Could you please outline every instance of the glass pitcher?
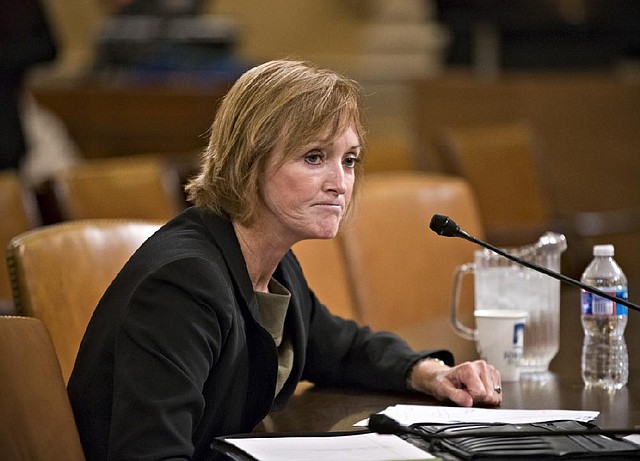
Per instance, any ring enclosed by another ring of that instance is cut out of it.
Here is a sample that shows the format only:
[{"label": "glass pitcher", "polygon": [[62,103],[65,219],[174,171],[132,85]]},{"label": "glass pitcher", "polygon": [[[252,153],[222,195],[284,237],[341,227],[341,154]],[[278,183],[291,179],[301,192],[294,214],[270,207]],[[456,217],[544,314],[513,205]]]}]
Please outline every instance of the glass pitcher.
[{"label": "glass pitcher", "polygon": [[[458,318],[460,290],[464,275],[474,274],[474,287],[475,309],[510,309],[526,311],[529,316],[525,330],[524,345],[521,367],[521,372],[546,372],[551,361],[559,350],[560,294],[560,281],[546,275],[520,265],[488,249],[483,249],[474,252],[474,262],[461,265],[456,269],[451,304],[451,323],[456,333],[468,340],[476,340],[474,330],[462,324]],[[557,272],[560,272],[560,257],[567,247],[565,235],[547,232],[535,243],[516,248],[503,249],[508,253],[530,262]]]}]

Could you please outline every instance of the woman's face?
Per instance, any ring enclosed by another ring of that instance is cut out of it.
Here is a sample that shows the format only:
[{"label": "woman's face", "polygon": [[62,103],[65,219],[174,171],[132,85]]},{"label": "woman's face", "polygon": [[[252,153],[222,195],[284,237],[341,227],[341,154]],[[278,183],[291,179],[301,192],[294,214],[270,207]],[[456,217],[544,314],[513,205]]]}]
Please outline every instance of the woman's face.
[{"label": "woman's face", "polygon": [[258,213],[258,225],[264,226],[265,231],[274,232],[279,238],[292,244],[300,240],[314,238],[331,238],[335,236],[351,198],[355,179],[355,167],[359,159],[361,149],[360,142],[353,128],[351,127],[333,141],[315,140],[293,152],[283,152],[280,142],[275,148],[271,155],[260,184],[260,191],[262,198],[262,206]]}]

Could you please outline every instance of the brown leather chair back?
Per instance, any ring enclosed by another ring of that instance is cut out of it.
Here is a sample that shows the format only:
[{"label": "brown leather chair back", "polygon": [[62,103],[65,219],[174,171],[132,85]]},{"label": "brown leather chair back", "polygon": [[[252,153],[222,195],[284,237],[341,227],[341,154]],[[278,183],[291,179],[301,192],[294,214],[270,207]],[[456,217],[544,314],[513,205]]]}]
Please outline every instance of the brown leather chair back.
[{"label": "brown leather chair back", "polygon": [[[447,348],[453,352],[458,361],[478,358],[474,344],[456,335],[449,323],[450,303],[455,267],[473,260],[474,245],[464,240],[439,236],[428,228],[432,214],[447,214],[472,235],[482,239],[483,234],[473,194],[466,182],[458,178],[414,172],[369,174],[364,178],[352,219],[343,227],[342,236],[350,273],[362,322],[377,330],[388,330],[401,334],[415,349],[434,348]],[[472,324],[472,283],[467,283],[462,294],[463,306],[461,318],[468,324]]]},{"label": "brown leather chair back", "polygon": [[490,240],[500,246],[513,246],[534,242],[549,228],[551,217],[540,168],[538,151],[542,147],[532,126],[523,121],[500,124],[448,127],[441,131],[437,144],[442,163],[447,173],[462,177],[468,182],[474,192],[481,213],[483,226]]},{"label": "brown leather chair back", "polygon": [[327,306],[333,314],[358,321],[359,317],[356,309],[346,266],[344,255],[339,236],[332,239],[324,240],[315,239],[301,241],[294,245],[293,250],[302,266],[304,274],[310,286],[321,302]]},{"label": "brown leather chair back", "polygon": [[11,238],[35,227],[40,224],[40,218],[34,193],[28,188],[23,185],[17,173],[12,170],[0,171],[0,243],[2,250],[2,262],[0,266],[0,314],[14,313],[10,281],[4,261],[6,255],[5,249]]},{"label": "brown leather chair back", "polygon": [[0,316],[0,458],[4,461],[46,460],[53,461],[81,461],[85,459],[61,372],[51,340],[41,320],[25,317]]},{"label": "brown leather chair back", "polygon": [[154,156],[131,156],[88,160],[57,173],[53,180],[53,192],[62,220],[117,218],[149,219],[167,221],[184,208],[185,204],[180,188],[180,181],[177,171],[170,168],[159,158]]},{"label": "brown leather chair back", "polygon": [[96,305],[108,286],[124,264],[140,245],[159,228],[160,223],[128,220],[82,220],[41,227],[13,238],[8,247],[8,266],[14,289],[14,301],[20,314],[41,319],[47,327],[52,338],[62,370],[64,379],[68,380],[84,332]]}]

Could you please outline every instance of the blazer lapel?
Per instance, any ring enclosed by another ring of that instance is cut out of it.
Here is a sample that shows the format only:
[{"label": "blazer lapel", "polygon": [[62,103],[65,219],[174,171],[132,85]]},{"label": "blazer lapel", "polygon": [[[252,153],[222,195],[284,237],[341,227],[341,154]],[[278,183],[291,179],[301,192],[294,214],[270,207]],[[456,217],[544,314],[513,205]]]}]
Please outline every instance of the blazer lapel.
[{"label": "blazer lapel", "polygon": [[240,246],[230,220],[225,217],[219,217],[203,210],[203,219],[212,239],[220,251],[229,270],[238,302],[245,321],[246,338],[250,355],[249,371],[250,387],[254,389],[246,395],[245,405],[251,414],[249,424],[254,426],[266,416],[271,409],[275,390],[277,370],[277,353],[275,345],[269,333],[261,326],[258,305]]},{"label": "blazer lapel", "polygon": [[259,311],[252,284],[248,273],[243,255],[232,224],[228,218],[216,216],[206,211],[202,210],[202,217],[213,241],[219,249],[230,272],[234,287],[244,305],[250,312],[255,321],[259,323]]}]

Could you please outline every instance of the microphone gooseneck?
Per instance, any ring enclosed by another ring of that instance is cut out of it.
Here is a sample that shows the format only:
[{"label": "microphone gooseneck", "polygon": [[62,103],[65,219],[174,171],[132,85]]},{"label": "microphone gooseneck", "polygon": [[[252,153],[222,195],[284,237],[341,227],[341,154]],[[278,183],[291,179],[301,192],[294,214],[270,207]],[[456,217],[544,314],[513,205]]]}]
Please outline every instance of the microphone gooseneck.
[{"label": "microphone gooseneck", "polygon": [[480,240],[470,235],[461,229],[452,219],[447,216],[435,214],[432,218],[429,226],[436,234],[448,237],[459,237],[465,239],[490,250],[504,257],[521,265],[556,279],[585,290],[612,301],[625,306],[633,310],[640,311],[640,306],[626,300],[617,297],[596,288],[583,283],[556,272],[514,256],[486,242]]}]

